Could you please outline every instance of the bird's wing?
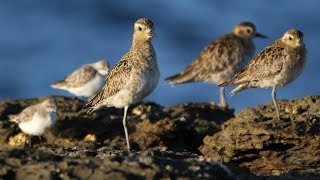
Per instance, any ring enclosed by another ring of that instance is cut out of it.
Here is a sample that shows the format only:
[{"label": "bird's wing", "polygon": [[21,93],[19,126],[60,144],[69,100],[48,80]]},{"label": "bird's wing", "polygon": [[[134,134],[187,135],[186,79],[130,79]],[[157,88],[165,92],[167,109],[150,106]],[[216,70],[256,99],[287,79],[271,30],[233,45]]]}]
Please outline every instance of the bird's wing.
[{"label": "bird's wing", "polygon": [[237,74],[231,84],[240,84],[245,82],[254,81],[258,81],[262,79],[265,79],[272,78],[281,72],[283,65],[288,59],[289,58],[284,47],[279,45],[277,45],[281,42],[277,41],[275,43],[267,47],[256,56],[242,71]]},{"label": "bird's wing", "polygon": [[124,88],[124,87],[127,83],[128,79],[129,80],[132,69],[132,67],[129,63],[131,62],[129,61],[134,61],[130,55],[126,54],[112,69],[110,73],[109,73],[107,77],[104,85],[101,91],[88,102],[86,106],[88,107],[92,107],[102,102],[107,98],[114,95]]},{"label": "bird's wing", "polygon": [[206,74],[210,72],[212,73],[216,73],[224,70],[227,66],[232,65],[236,63],[240,57],[239,56],[241,50],[242,52],[241,45],[241,41],[233,35],[229,34],[222,37],[207,47],[200,55],[198,59],[209,59],[205,61],[207,63],[203,63],[201,73]]},{"label": "bird's wing", "polygon": [[168,82],[175,84],[187,82],[198,81],[204,79],[208,76],[212,75],[212,73],[216,73],[224,70],[226,66],[232,65],[237,62],[240,57],[237,56],[240,54],[241,48],[241,41],[235,37],[231,34],[226,34],[228,35],[223,36],[215,41],[214,41],[202,51],[200,55],[183,71],[181,73],[171,77],[167,79]]},{"label": "bird's wing", "polygon": [[38,105],[34,105],[30,106],[26,108],[20,113],[16,115],[9,115],[10,122],[11,121],[18,123],[29,121],[34,114],[36,113]]},{"label": "bird's wing", "polygon": [[68,76],[62,80],[57,82],[52,85],[54,87],[60,87],[64,86],[73,87],[77,87],[85,84],[96,76],[97,72],[91,65],[86,65],[78,69]]}]

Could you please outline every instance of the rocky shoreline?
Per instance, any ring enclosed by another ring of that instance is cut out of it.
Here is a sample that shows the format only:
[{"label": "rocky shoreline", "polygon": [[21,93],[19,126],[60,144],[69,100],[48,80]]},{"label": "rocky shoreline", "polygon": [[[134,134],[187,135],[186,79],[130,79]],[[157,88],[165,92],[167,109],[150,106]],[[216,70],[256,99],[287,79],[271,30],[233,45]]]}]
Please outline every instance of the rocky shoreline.
[{"label": "rocky shoreline", "polygon": [[137,104],[129,108],[128,115],[129,136],[132,144],[133,152],[127,154],[122,124],[122,109],[106,108],[98,111],[89,116],[83,108],[84,102],[78,99],[58,96],[53,96],[58,106],[58,121],[49,131],[45,133],[41,141],[36,137],[31,138],[33,145],[29,147],[29,138],[19,130],[17,125],[8,121],[8,115],[19,113],[23,108],[41,101],[44,98],[21,100],[7,100],[0,103],[0,177],[6,179],[16,178],[57,179],[122,179],[126,178],[145,179],[174,178],[223,179],[274,178],[320,178],[320,96],[309,96],[302,99],[292,100],[279,100],[282,120],[277,120],[271,103],[244,110],[234,115],[233,109],[224,109],[212,104],[198,103],[179,104],[169,107],[164,107],[149,102]]}]

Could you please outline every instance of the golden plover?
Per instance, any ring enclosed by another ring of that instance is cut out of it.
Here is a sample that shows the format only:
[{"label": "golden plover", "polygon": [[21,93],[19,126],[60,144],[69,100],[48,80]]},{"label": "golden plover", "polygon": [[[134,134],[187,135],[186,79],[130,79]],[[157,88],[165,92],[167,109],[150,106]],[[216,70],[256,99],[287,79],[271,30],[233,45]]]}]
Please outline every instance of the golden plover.
[{"label": "golden plover", "polygon": [[[202,82],[218,84],[231,80],[233,76],[241,70],[253,56],[255,51],[255,46],[252,40],[255,36],[256,37],[266,38],[266,36],[256,32],[256,28],[254,24],[250,22],[241,22],[235,26],[232,32],[223,36],[218,39],[214,41],[204,49],[201,53],[187,68],[180,73],[166,79],[167,83],[172,84],[177,84],[193,82]],[[228,106],[225,98],[224,87],[220,87],[220,103],[223,108]]]},{"label": "golden plover", "polygon": [[85,99],[89,98],[93,96],[100,90],[102,86],[104,81],[104,75],[105,77],[108,73],[109,69],[109,64],[106,60],[102,60],[91,64],[87,64],[74,71],[74,72],[62,80],[59,81],[51,85],[53,88],[65,90],[77,96],[82,97]]},{"label": "golden plover", "polygon": [[30,106],[26,108],[20,113],[16,115],[9,115],[9,120],[13,122],[18,123],[19,128],[25,133],[31,136],[40,136],[44,133],[46,129],[50,127],[55,123],[57,119],[57,115],[56,112],[57,108],[55,103],[52,99],[48,99],[38,104]]},{"label": "golden plover", "polygon": [[154,33],[153,21],[141,17],[134,25],[134,30],[132,44],[131,48],[113,68],[107,77],[104,86],[100,92],[87,103],[86,107],[90,107],[88,112],[89,114],[98,109],[104,106],[111,107],[124,108],[123,126],[125,133],[128,150],[130,152],[130,146],[127,128],[126,125],[126,116],[129,105],[140,101],[151,93],[156,88],[160,75],[156,59],[156,54],[151,42],[152,38],[157,36]]},{"label": "golden plover", "polygon": [[238,92],[245,89],[254,87],[265,88],[272,88],[272,97],[273,101],[276,111],[278,120],[280,119],[279,108],[276,101],[276,88],[279,87],[285,86],[295,80],[301,73],[305,65],[307,52],[305,45],[303,41],[303,33],[298,30],[293,29],[287,31],[283,36],[283,37],[277,40],[272,44],[263,50],[240,72],[230,81],[224,83],[218,86],[222,87],[232,85],[239,85],[229,94],[233,95]]}]

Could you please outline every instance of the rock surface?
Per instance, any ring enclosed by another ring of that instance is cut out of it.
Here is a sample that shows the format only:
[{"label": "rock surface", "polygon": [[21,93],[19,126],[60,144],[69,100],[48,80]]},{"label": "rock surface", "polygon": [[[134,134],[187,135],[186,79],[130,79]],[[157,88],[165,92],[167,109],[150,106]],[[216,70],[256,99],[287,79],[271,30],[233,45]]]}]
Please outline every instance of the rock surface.
[{"label": "rock surface", "polygon": [[165,108],[153,103],[141,103],[129,108],[128,117],[129,135],[134,151],[129,154],[124,151],[126,147],[122,121],[123,109],[108,108],[100,110],[89,116],[83,108],[85,103],[78,99],[55,96],[58,108],[58,119],[55,125],[43,135],[42,142],[36,137],[31,137],[33,146],[29,147],[30,139],[21,132],[16,124],[8,121],[8,115],[19,113],[27,106],[38,103],[45,98],[26,100],[8,100],[0,103],[0,146],[1,150],[0,157],[0,178],[31,178],[42,179],[56,178],[67,179],[71,178],[90,179],[97,179],[102,177],[108,179],[141,178],[170,178],[185,177],[206,179],[214,177],[220,178],[233,179],[233,174],[224,166],[218,162],[204,159],[197,149],[202,143],[203,137],[208,134],[213,134],[219,131],[222,123],[234,116],[232,110],[225,110],[211,104],[186,104]]},{"label": "rock surface", "polygon": [[204,156],[216,160],[223,162],[235,163],[247,168],[256,175],[264,175],[262,176],[272,175],[289,174],[293,176],[304,176],[309,177],[320,175],[320,96],[310,96],[303,99],[293,100],[281,100],[279,103],[281,110],[281,121],[276,119],[274,108],[272,103],[254,108],[245,110],[223,124],[221,131],[211,136],[206,136],[203,141],[205,143],[199,149]]},{"label": "rock surface", "polygon": [[245,110],[234,117],[233,110],[221,108],[215,105],[202,103],[179,104],[171,107],[162,107],[153,103],[140,103],[129,108],[128,115],[129,136],[132,146],[133,152],[127,154],[122,122],[123,109],[110,108],[101,109],[89,116],[83,108],[85,103],[78,99],[54,96],[58,106],[58,122],[44,134],[41,141],[36,137],[32,137],[32,144],[29,148],[30,138],[22,133],[16,124],[8,121],[8,115],[21,112],[23,108],[41,101],[45,98],[22,100],[8,100],[0,103],[0,177],[5,179],[9,178],[68,179],[97,179],[102,177],[108,179],[143,178],[151,179],[168,178],[177,178],[220,179],[280,177],[286,178],[297,177],[316,177],[320,175],[320,141],[319,137],[320,97],[312,96],[292,101],[280,100],[282,121],[276,121],[272,103]]},{"label": "rock surface", "polygon": [[142,179],[177,178],[175,177],[188,178],[192,178],[207,179],[213,176],[220,179],[234,179],[235,177],[225,166],[218,162],[212,161],[207,161],[193,153],[185,152],[160,151],[157,149],[151,149],[141,152],[134,152],[129,155],[121,150],[109,149],[105,147],[99,148],[92,146],[75,146],[71,148],[66,148],[50,146],[46,145],[32,149],[17,149],[0,152],[0,157],[6,157],[0,160],[1,167],[0,172],[0,176],[5,179],[83,179]]}]

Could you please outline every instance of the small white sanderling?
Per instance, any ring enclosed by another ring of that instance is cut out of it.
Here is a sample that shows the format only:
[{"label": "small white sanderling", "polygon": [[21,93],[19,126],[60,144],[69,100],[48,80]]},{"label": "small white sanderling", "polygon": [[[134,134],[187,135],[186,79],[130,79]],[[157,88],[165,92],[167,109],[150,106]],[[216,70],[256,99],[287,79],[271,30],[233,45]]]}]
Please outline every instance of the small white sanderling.
[{"label": "small white sanderling", "polygon": [[45,131],[47,129],[53,125],[56,121],[57,120],[57,116],[56,112],[57,108],[55,103],[52,99],[48,99],[38,104],[30,106],[26,108],[20,113],[16,115],[9,115],[9,120],[18,124],[19,128],[25,133],[31,136],[41,136]]},{"label": "small white sanderling", "polygon": [[95,95],[101,88],[103,84],[105,78],[104,77],[108,74],[109,68],[109,64],[106,60],[102,60],[91,64],[87,64],[74,71],[74,72],[62,80],[59,81],[51,85],[53,88],[65,90],[77,96],[82,97],[85,99],[89,98]]}]

